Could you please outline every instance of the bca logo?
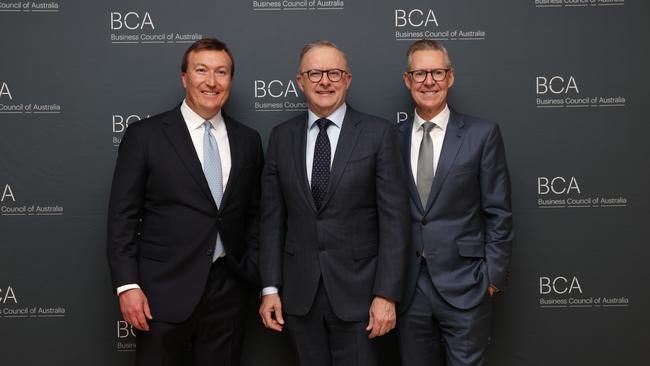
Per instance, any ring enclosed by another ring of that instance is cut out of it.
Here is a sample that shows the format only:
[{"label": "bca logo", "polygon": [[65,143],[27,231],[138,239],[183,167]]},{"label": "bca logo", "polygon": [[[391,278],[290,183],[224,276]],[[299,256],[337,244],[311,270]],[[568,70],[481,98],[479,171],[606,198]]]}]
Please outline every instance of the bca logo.
[{"label": "bca logo", "polygon": [[139,121],[144,118],[148,118],[150,116],[141,117],[138,115],[133,114],[128,116],[118,115],[112,115],[112,127],[113,133],[119,133],[124,132],[129,125],[131,123]]},{"label": "bca logo", "polygon": [[539,286],[540,294],[545,295],[552,293],[557,294],[562,294],[583,293],[578,279],[574,276],[570,279],[563,276],[559,276],[554,278],[548,277],[539,277]]},{"label": "bca logo", "polygon": [[578,94],[579,92],[578,86],[574,77],[570,76],[566,78],[562,76],[554,76],[536,76],[536,93],[539,95],[547,94],[549,92],[553,94],[566,94],[572,91]]},{"label": "bca logo", "polygon": [[6,82],[2,82],[2,84],[0,87],[0,99],[5,98],[3,97],[8,96],[9,100],[11,100],[13,99],[10,91],[8,86]]},{"label": "bca logo", "polygon": [[132,325],[131,325],[127,322],[123,320],[118,320],[116,324],[117,333],[117,337],[118,339],[122,339],[126,338],[130,336],[134,337],[136,336]]},{"label": "bca logo", "polygon": [[16,202],[16,200],[13,192],[10,185],[8,184],[6,184],[3,190],[2,196],[0,198],[0,202],[5,202],[6,199],[11,199],[11,201]]},{"label": "bca logo", "polygon": [[268,82],[261,80],[255,80],[254,88],[254,92],[255,98],[263,98],[268,96],[274,98],[285,98],[289,95],[298,98],[298,93],[296,87],[292,79],[284,83],[280,80],[272,80]]},{"label": "bca logo", "polygon": [[551,178],[545,177],[537,177],[538,195],[543,195],[551,193],[558,194],[567,194],[572,192],[577,193],[581,193],[578,183],[575,177],[571,177],[567,179],[563,177],[555,177]]},{"label": "bca logo", "polygon": [[2,289],[0,287],[0,304],[6,304],[13,301],[14,304],[18,304],[18,302],[14,292],[11,286],[8,286],[4,292],[4,294]]},{"label": "bca logo", "polygon": [[436,27],[439,25],[437,19],[433,10],[431,9],[426,10],[416,9],[407,10],[405,9],[395,9],[395,27],[403,27],[407,26],[416,27],[426,27],[433,23]]},{"label": "bca logo", "polygon": [[120,30],[124,28],[129,30],[144,29],[145,26],[151,28],[152,30],[156,28],[155,27],[149,12],[146,12],[142,15],[136,12],[129,12],[125,13],[115,12],[110,12],[111,24],[111,30]]}]

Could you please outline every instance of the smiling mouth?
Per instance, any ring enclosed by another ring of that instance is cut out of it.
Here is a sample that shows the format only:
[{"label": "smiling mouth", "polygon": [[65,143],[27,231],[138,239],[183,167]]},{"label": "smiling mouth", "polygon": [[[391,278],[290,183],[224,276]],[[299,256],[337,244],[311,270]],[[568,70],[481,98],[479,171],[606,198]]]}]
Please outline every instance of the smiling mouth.
[{"label": "smiling mouth", "polygon": [[215,91],[202,91],[201,93],[208,96],[217,96],[219,93]]}]

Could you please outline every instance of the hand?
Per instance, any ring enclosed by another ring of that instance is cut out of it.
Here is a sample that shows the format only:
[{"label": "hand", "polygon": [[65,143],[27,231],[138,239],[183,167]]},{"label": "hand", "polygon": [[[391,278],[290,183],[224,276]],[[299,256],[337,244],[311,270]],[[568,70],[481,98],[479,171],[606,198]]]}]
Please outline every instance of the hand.
[{"label": "hand", "polygon": [[153,320],[147,299],[143,292],[140,288],[135,288],[133,289],[129,289],[119,294],[120,309],[124,320],[138,329],[144,331],[149,331],[147,320]]},{"label": "hand", "polygon": [[396,311],[395,302],[382,297],[376,296],[373,300],[369,312],[369,322],[366,330],[371,331],[369,335],[370,339],[386,334],[396,326]]},{"label": "hand", "polygon": [[488,293],[491,298],[498,290],[497,288],[492,285],[491,284],[488,288]]},{"label": "hand", "polygon": [[281,332],[283,328],[284,322],[282,314],[282,306],[280,296],[276,293],[274,294],[270,294],[262,296],[262,302],[259,309],[259,313],[262,319],[262,321],[265,327],[276,331]]}]

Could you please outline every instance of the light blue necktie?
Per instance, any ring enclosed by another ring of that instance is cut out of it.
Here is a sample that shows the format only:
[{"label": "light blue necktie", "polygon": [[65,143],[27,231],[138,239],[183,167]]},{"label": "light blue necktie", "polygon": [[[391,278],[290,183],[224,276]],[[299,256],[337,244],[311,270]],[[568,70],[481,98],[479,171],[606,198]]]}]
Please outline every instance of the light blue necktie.
[{"label": "light blue necktie", "polygon": [[[217,142],[215,138],[210,131],[213,127],[210,121],[205,121],[204,124],[203,153],[203,167],[204,173],[214,200],[218,208],[220,207],[223,196],[223,184],[222,169],[219,150]],[[220,257],[224,251],[223,245],[219,236],[218,235],[213,256],[213,261]]]}]

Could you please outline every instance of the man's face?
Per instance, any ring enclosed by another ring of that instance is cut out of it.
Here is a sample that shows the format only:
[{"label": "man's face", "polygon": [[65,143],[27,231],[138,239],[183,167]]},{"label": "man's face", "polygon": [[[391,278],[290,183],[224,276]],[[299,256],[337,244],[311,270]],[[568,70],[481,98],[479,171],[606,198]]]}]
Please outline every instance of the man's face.
[{"label": "man's face", "polygon": [[181,74],[183,83],[186,93],[186,102],[190,108],[204,119],[209,119],[216,115],[226,102],[229,96],[232,78],[232,63],[230,57],[225,51],[208,50],[192,51],[188,56],[188,63],[187,70]]},{"label": "man's face", "polygon": [[300,89],[304,92],[307,104],[310,110],[320,117],[327,117],[346,101],[347,91],[351,84],[352,76],[348,72],[343,73],[341,80],[333,83],[325,72],[319,82],[312,82],[304,72],[311,70],[325,70],[338,69],[346,71],[348,70],[346,61],[342,53],[338,50],[334,48],[325,46],[312,49],[303,57],[300,67],[300,72],[296,77]]},{"label": "man's face", "polygon": [[[416,105],[416,109],[419,115],[426,120],[430,120],[443,110],[446,104],[448,89],[453,85],[454,79],[454,70],[450,69],[447,73],[444,79],[436,82],[431,74],[427,74],[425,80],[421,82],[416,82],[410,74],[406,73],[403,76],[406,87],[410,90],[413,99]],[[437,69],[444,69],[448,68],[443,51],[434,50],[421,50],[413,53],[411,57],[411,61],[409,71],[420,70],[431,71]]]}]

